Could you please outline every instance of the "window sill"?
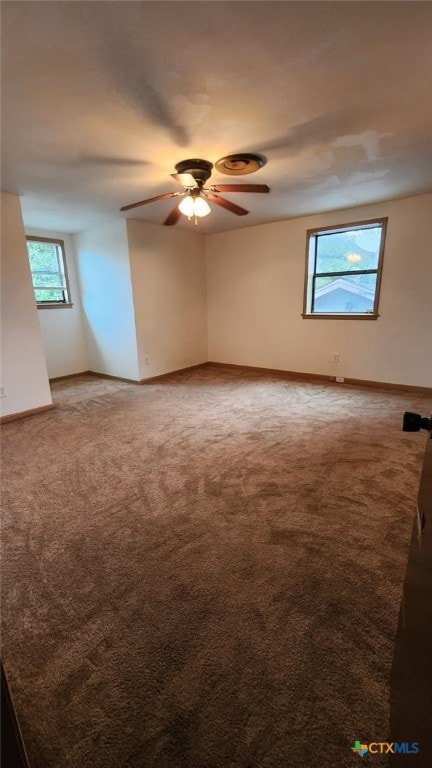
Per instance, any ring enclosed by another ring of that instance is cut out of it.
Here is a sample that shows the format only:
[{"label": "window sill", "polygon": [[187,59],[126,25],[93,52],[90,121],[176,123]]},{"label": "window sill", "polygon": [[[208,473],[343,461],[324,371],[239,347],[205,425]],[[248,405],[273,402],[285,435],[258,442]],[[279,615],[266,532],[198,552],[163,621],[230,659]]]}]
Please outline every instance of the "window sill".
[{"label": "window sill", "polygon": [[370,313],[366,314],[344,313],[335,314],[327,313],[302,313],[302,319],[328,319],[359,320],[377,320],[380,314],[374,314]]},{"label": "window sill", "polygon": [[73,307],[73,303],[44,303],[42,304],[37,304],[37,309],[56,309],[71,308]]}]

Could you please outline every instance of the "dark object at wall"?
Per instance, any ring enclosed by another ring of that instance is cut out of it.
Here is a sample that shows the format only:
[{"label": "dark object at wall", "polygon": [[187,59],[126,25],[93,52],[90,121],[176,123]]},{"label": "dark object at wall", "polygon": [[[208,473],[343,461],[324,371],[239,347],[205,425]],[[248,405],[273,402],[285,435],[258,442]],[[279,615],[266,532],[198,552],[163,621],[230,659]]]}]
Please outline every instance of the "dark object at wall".
[{"label": "dark object at wall", "polygon": [[432,430],[432,418],[423,417],[419,414],[411,412],[405,412],[403,419],[403,431],[410,432],[416,432],[422,429],[430,431]]},{"label": "dark object at wall", "polygon": [[4,669],[1,662],[1,764],[2,768],[30,768],[12,701]]},{"label": "dark object at wall", "polygon": [[424,429],[429,430],[418,496],[417,513],[413,527],[394,651],[391,682],[390,742],[418,742],[419,753],[408,758],[401,754],[391,754],[390,765],[395,768],[408,765],[429,768],[432,764],[432,556],[432,418],[422,418],[419,414],[405,413],[403,431],[417,431]]}]

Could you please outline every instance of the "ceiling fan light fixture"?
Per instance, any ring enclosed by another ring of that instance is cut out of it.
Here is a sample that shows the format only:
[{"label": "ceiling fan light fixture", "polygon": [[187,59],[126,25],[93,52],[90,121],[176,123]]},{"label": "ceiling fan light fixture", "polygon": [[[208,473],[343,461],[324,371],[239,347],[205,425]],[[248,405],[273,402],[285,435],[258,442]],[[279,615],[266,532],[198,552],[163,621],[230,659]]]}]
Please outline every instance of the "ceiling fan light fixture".
[{"label": "ceiling fan light fixture", "polygon": [[196,216],[203,217],[208,215],[211,211],[210,207],[206,200],[201,197],[196,197],[194,200],[195,205],[194,214]]},{"label": "ceiling fan light fixture", "polygon": [[189,218],[196,217],[203,217],[207,215],[211,212],[211,208],[203,198],[199,196],[194,197],[188,194],[181,202],[179,205],[179,211]]},{"label": "ceiling fan light fixture", "polygon": [[193,216],[194,208],[194,201],[191,196],[187,195],[179,204],[179,209],[183,214],[189,218]]}]

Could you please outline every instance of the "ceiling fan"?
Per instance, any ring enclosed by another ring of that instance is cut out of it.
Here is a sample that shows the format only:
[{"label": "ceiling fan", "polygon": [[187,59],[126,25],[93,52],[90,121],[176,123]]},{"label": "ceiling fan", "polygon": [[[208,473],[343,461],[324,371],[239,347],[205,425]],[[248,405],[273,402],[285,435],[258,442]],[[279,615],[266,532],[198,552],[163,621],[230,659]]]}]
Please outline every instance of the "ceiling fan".
[{"label": "ceiling fan", "polygon": [[197,218],[208,215],[211,211],[209,202],[220,206],[239,216],[249,214],[246,209],[222,197],[217,193],[224,192],[266,193],[270,191],[268,186],[264,184],[218,184],[207,187],[205,185],[211,175],[213,164],[208,161],[200,159],[187,159],[176,164],[176,173],[170,175],[184,187],[183,191],[164,193],[148,199],[124,206],[120,210],[125,211],[160,200],[173,197],[181,197],[182,199],[175,207],[164,221],[164,225],[169,226],[175,225],[182,213],[197,224]]}]

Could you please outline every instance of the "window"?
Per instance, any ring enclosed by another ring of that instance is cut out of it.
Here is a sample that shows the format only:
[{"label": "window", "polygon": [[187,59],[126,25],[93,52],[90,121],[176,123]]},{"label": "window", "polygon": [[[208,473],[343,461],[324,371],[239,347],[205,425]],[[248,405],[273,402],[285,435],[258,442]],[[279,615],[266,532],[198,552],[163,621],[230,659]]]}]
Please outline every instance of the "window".
[{"label": "window", "polygon": [[27,244],[30,266],[35,297],[38,307],[50,307],[71,306],[71,301],[66,269],[64,246],[64,241],[55,239],[27,236]]},{"label": "window", "polygon": [[354,318],[377,319],[379,294],[387,218],[370,221],[357,222],[353,224],[308,230],[307,236],[305,292],[303,318]]}]

